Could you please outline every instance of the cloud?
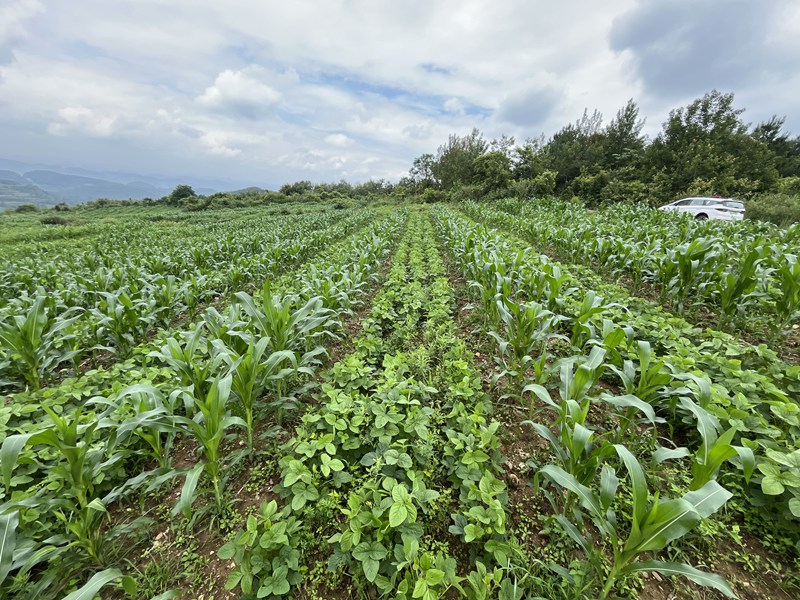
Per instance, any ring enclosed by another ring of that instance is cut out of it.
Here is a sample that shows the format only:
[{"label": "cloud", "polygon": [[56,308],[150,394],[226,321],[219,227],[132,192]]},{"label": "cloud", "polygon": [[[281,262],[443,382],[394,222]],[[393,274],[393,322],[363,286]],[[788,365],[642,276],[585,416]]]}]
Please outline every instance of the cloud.
[{"label": "cloud", "polygon": [[352,139],[345,135],[340,133],[335,134],[331,134],[326,136],[323,140],[328,144],[337,147],[343,148],[351,145],[355,142]]},{"label": "cloud", "polygon": [[282,94],[263,81],[266,72],[258,66],[251,66],[238,71],[225,70],[217,76],[213,85],[205,89],[204,93],[196,99],[198,104],[233,118],[240,117],[253,120],[269,116],[282,99]]},{"label": "cloud", "polygon": [[521,126],[532,127],[542,126],[558,104],[563,98],[562,93],[554,89],[545,87],[546,88],[536,88],[513,93],[503,99],[497,111],[497,118],[503,121]]},{"label": "cloud", "polygon": [[40,2],[36,0],[18,0],[9,2],[0,8],[0,64],[8,63],[13,60],[15,47],[29,37],[25,22],[41,12],[43,8]]},{"label": "cloud", "polygon": [[647,93],[668,98],[681,98],[691,94],[701,94],[713,88],[738,91],[763,81],[773,75],[787,71],[799,58],[797,44],[788,49],[780,41],[780,23],[789,4],[787,0],[768,2],[752,2],[748,0],[702,0],[696,1],[652,0],[640,3],[614,20],[610,33],[610,45],[613,50],[629,54],[636,73],[643,82]]},{"label": "cloud", "polygon": [[117,117],[113,115],[103,115],[89,108],[79,106],[75,107],[65,107],[58,110],[59,120],[48,125],[48,132],[54,135],[66,135],[72,132],[76,132],[96,137],[109,137],[114,133],[117,122]]},{"label": "cloud", "polygon": [[465,107],[462,101],[457,98],[448,98],[444,104],[444,110],[449,113],[457,115],[464,115],[466,112]]}]

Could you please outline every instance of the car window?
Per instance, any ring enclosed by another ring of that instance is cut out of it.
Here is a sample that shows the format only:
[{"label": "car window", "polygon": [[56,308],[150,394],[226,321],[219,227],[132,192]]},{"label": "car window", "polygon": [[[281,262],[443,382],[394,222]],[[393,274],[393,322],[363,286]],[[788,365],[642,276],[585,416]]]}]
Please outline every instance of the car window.
[{"label": "car window", "polygon": [[743,209],[745,208],[743,203],[739,201],[723,201],[722,203],[725,207],[739,209]]},{"label": "car window", "polygon": [[690,205],[692,201],[691,199],[686,199],[688,200],[682,200],[676,203],[675,202],[675,206],[686,206]]},{"label": "car window", "polygon": [[697,198],[696,199],[692,199],[690,203],[691,206],[702,206],[706,205],[707,201],[708,200]]}]

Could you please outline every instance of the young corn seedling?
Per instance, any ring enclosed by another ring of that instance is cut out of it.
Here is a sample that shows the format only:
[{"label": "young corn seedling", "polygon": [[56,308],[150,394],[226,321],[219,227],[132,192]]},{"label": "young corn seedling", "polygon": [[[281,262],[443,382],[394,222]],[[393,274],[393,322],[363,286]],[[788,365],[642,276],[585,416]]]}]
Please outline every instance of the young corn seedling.
[{"label": "young corn seedling", "polygon": [[[603,600],[609,596],[616,583],[637,572],[656,572],[670,576],[683,576],[700,585],[711,587],[731,598],[736,597],[722,577],[700,571],[686,563],[661,561],[656,559],[642,560],[642,555],[661,551],[693,529],[704,519],[716,512],[733,495],[714,481],[709,481],[698,489],[688,492],[679,498],[664,499],[650,493],[644,471],[636,458],[622,445],[612,446],[623,462],[631,481],[632,505],[629,522],[623,523],[624,513],[619,513],[612,508],[619,482],[613,469],[606,465],[601,472],[599,494],[556,465],[547,465],[541,470],[549,479],[575,496],[603,537],[609,541],[613,551],[613,561],[609,571],[605,573],[603,549],[596,546],[593,539],[582,534],[578,527],[561,515],[554,517],[569,536],[582,548],[600,581],[605,580],[597,598]],[[629,531],[626,539],[621,538],[624,531]]]},{"label": "young corn seedling", "polygon": [[800,320],[800,261],[796,254],[782,254],[782,259],[778,264],[772,274],[775,281],[775,288],[778,292],[774,294],[777,317],[774,322],[774,331],[779,334],[787,332],[792,324]]},{"label": "young corn seedling", "polygon": [[[204,334],[204,321],[193,330],[183,334],[184,340],[182,343],[173,337],[167,338],[166,343],[159,351],[152,351],[147,355],[157,359],[172,369],[178,376],[182,385],[190,389],[195,399],[204,400],[209,391],[212,378],[222,372],[226,364],[224,352],[220,348],[219,344],[211,343]],[[186,407],[187,413],[192,414],[195,402],[189,402]]]},{"label": "young corn seedling", "polygon": [[80,309],[76,308],[69,309],[59,315],[54,315],[54,307],[50,306],[46,297],[41,295],[36,297],[24,315],[16,315],[0,317],[0,347],[8,356],[12,371],[19,374],[32,390],[38,390],[49,373],[60,364],[70,360],[78,354],[77,350],[71,349],[68,343],[75,338],[71,330],[72,325],[81,317]]},{"label": "young corn seedling", "polygon": [[[285,350],[269,353],[270,338],[263,337],[256,343],[252,339],[245,353],[239,354],[232,350],[221,355],[229,366],[229,372],[232,377],[232,389],[236,397],[236,408],[244,420],[247,433],[247,449],[252,452],[256,404],[270,383],[282,380],[298,370],[297,358],[293,351]],[[283,366],[289,364],[288,368]]]},{"label": "young corn seedling", "polygon": [[545,350],[548,340],[558,337],[562,339],[567,339],[553,332],[563,318],[554,314],[537,303],[514,302],[510,297],[497,297],[497,311],[504,326],[504,336],[494,331],[488,333],[498,344],[501,356],[509,356],[511,372],[520,386],[524,379],[527,366],[533,360],[532,353]]},{"label": "young corn seedling", "polygon": [[222,458],[220,448],[226,434],[234,427],[246,428],[246,424],[240,417],[232,416],[228,408],[232,382],[231,375],[214,378],[205,397],[193,396],[197,412],[193,419],[180,416],[175,420],[199,443],[204,459],[187,476],[180,500],[176,508],[176,512],[182,511],[188,516],[193,501],[196,485],[201,474],[205,472],[211,482],[216,509],[220,512],[224,509],[223,496]]},{"label": "young corn seedling", "polygon": [[132,408],[136,414],[122,421],[117,430],[117,437],[120,444],[124,444],[130,436],[134,436],[145,443],[146,453],[158,462],[161,468],[170,468],[170,450],[176,433],[180,430],[175,423],[174,417],[178,409],[179,402],[185,405],[187,393],[180,389],[174,391],[166,397],[159,389],[149,385],[137,384],[121,391],[113,401],[99,400],[95,399],[95,403],[105,404],[119,409]]},{"label": "young corn seedling", "polygon": [[744,259],[735,270],[730,270],[721,275],[716,282],[716,293],[718,297],[720,313],[720,326],[729,326],[738,317],[744,316],[764,294],[758,293],[757,288],[760,281],[759,268],[764,256],[763,249],[755,248],[748,252]]},{"label": "young corn seedling", "polygon": [[697,420],[697,428],[702,440],[701,446],[693,457],[692,470],[693,479],[690,489],[698,489],[710,481],[716,479],[720,469],[725,462],[738,457],[738,462],[744,473],[745,480],[749,482],[755,466],[755,458],[751,448],[744,446],[736,446],[732,444],[736,429],[732,427],[719,435],[720,424],[717,418],[688,398],[682,397],[679,404],[687,411],[691,412]]},{"label": "young corn seedling", "polygon": [[127,356],[133,347],[141,341],[149,331],[155,327],[158,315],[161,309],[153,299],[129,294],[124,288],[114,292],[98,292],[101,297],[97,307],[91,309],[91,313],[98,323],[97,335],[100,339],[112,342],[118,354],[123,357]]},{"label": "young corn seedling", "polygon": [[56,462],[50,467],[50,477],[59,482],[61,490],[57,497],[38,497],[39,509],[51,511],[64,524],[68,538],[67,547],[78,547],[89,562],[97,566],[105,566],[108,560],[107,533],[104,524],[107,511],[105,503],[95,495],[95,482],[103,479],[106,474],[125,458],[126,453],[116,446],[117,439],[113,429],[100,429],[103,418],[94,418],[88,423],[81,423],[84,407],[77,408],[73,414],[61,417],[48,407],[43,407],[52,420],[52,427],[36,433],[11,435],[4,440],[0,451],[3,478],[7,493],[11,484],[12,473],[23,447],[47,446],[56,454]]},{"label": "young corn seedling", "polygon": [[250,319],[249,327],[253,332],[270,339],[270,348],[273,352],[285,350],[300,351],[307,351],[311,349],[316,338],[323,335],[336,337],[332,330],[337,326],[332,310],[324,308],[320,297],[309,298],[301,307],[296,308],[296,297],[290,294],[281,296],[272,294],[269,280],[267,280],[257,300],[245,292],[236,292],[236,299]]}]

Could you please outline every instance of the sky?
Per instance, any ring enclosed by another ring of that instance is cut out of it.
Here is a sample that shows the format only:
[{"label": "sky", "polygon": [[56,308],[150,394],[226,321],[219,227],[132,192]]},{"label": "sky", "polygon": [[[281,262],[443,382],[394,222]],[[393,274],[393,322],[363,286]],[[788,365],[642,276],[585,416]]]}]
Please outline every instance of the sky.
[{"label": "sky", "polygon": [[712,89],[733,93],[746,121],[756,123],[775,114],[786,117],[786,129],[800,134],[800,3],[796,0],[483,0],[223,0],[0,0],[0,158],[68,167],[233,182],[270,187],[297,180],[362,182],[372,179],[397,180],[406,175],[415,156],[434,151],[453,133],[463,135],[478,127],[488,140],[506,134],[520,141],[543,134],[548,137],[587,110],[599,110],[607,121],[632,97],[646,119],[645,133],[654,138],[671,109],[683,106]]}]

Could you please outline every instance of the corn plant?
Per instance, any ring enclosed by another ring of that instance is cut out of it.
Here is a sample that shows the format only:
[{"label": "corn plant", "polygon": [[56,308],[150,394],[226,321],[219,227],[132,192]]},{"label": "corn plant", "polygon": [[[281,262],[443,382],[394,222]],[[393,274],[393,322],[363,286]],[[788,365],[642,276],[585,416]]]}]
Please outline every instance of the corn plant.
[{"label": "corn plant", "polygon": [[68,546],[79,548],[90,562],[102,567],[107,564],[107,533],[104,527],[107,510],[104,502],[95,495],[96,481],[102,481],[103,477],[125,458],[125,453],[116,447],[116,436],[112,428],[108,431],[99,429],[102,419],[94,419],[88,424],[81,424],[83,407],[78,407],[72,415],[61,417],[48,407],[43,406],[52,421],[52,428],[33,433],[12,435],[6,438],[1,448],[3,479],[7,491],[21,450],[25,447],[47,446],[56,454],[56,462],[50,469],[50,476],[63,488],[57,497],[43,500],[43,504],[62,522],[67,532],[69,541]]},{"label": "corn plant", "polygon": [[777,332],[783,332],[794,322],[800,320],[800,262],[797,255],[785,253],[773,272],[773,276],[777,283],[776,288],[778,292],[774,294],[777,316],[774,327]]},{"label": "corn plant", "polygon": [[176,426],[174,417],[179,408],[179,401],[183,400],[182,404],[186,404],[186,391],[179,389],[174,391],[166,397],[160,389],[144,384],[137,384],[124,389],[111,401],[99,401],[118,409],[133,409],[134,415],[123,420],[119,425],[117,431],[117,439],[122,446],[132,436],[144,442],[147,454],[158,462],[161,468],[168,468],[170,464],[170,450],[176,434],[180,429]]},{"label": "corn plant", "polygon": [[[548,407],[554,410],[556,414],[554,425],[558,432],[553,433],[549,427],[532,421],[527,421],[550,445],[561,466],[581,483],[586,484],[594,477],[598,465],[607,453],[607,446],[596,447],[593,441],[596,434],[585,425],[591,403],[588,393],[598,378],[604,352],[596,347],[589,359],[575,370],[574,362],[564,362],[561,366],[559,392],[560,400],[554,400],[547,389],[537,384],[530,384],[524,388],[524,392],[531,392]],[[538,487],[538,472],[533,484]]]},{"label": "corn plant", "polygon": [[[603,600],[608,597],[617,582],[639,572],[656,572],[670,576],[683,576],[700,585],[711,587],[729,597],[736,597],[722,577],[700,571],[686,563],[668,562],[655,559],[641,560],[643,554],[658,553],[683,536],[720,508],[733,495],[715,481],[709,481],[699,488],[688,492],[679,498],[664,499],[650,493],[644,471],[636,458],[622,445],[612,446],[625,466],[631,481],[632,509],[629,522],[622,522],[623,514],[613,509],[612,504],[616,498],[619,481],[613,469],[606,465],[601,472],[599,494],[557,465],[547,465],[540,470],[552,481],[574,495],[604,538],[608,540],[613,551],[613,560],[610,570],[605,574],[603,549],[593,544],[593,539],[582,534],[576,526],[561,515],[554,517],[584,552],[594,568],[599,581],[605,580],[597,598]],[[623,531],[629,531],[627,538],[622,538]]]},{"label": "corn plant", "polygon": [[297,309],[294,295],[289,294],[281,295],[272,293],[270,281],[266,281],[257,299],[244,292],[237,292],[235,296],[244,311],[250,319],[250,328],[262,336],[268,337],[270,341],[270,349],[274,352],[283,350],[306,351],[310,350],[315,339],[322,335],[334,336],[331,330],[336,326],[332,310],[324,308],[320,297],[312,297]]},{"label": "corn plant", "polygon": [[156,304],[155,300],[130,294],[124,288],[114,292],[98,292],[101,298],[97,306],[90,310],[98,325],[97,335],[100,340],[107,340],[113,343],[117,353],[124,357],[128,355],[132,348],[141,341],[150,330],[155,327],[158,315],[163,309]]},{"label": "corn plant", "polygon": [[239,417],[231,415],[228,406],[232,382],[231,374],[214,378],[208,391],[203,397],[195,395],[193,399],[197,410],[194,418],[179,416],[175,417],[175,422],[183,427],[185,431],[195,439],[200,446],[204,459],[188,474],[177,509],[188,514],[194,499],[194,491],[200,476],[204,471],[210,479],[216,508],[219,512],[224,508],[223,497],[222,457],[220,451],[221,445],[228,431],[236,426],[246,428],[246,423]]},{"label": "corn plant", "polygon": [[762,249],[754,248],[749,251],[742,262],[733,270],[728,270],[716,282],[716,292],[718,296],[721,325],[727,325],[736,317],[745,315],[749,310],[764,294],[758,292],[757,288],[761,279],[759,269],[760,264],[764,258]]},{"label": "corn plant", "polygon": [[516,302],[509,297],[504,297],[499,294],[495,301],[497,305],[497,313],[504,328],[504,335],[492,330],[488,333],[497,342],[501,355],[511,357],[510,367],[519,382],[522,382],[527,366],[532,360],[532,353],[544,351],[549,340],[557,337],[567,339],[555,333],[557,326],[564,318],[554,314],[537,303]]},{"label": "corn plant", "polygon": [[593,291],[590,290],[585,293],[581,302],[568,321],[572,324],[570,343],[574,350],[582,350],[587,343],[596,337],[595,329],[592,322],[611,308],[618,305],[615,303],[604,303],[604,299]]},{"label": "corn plant", "polygon": [[[226,364],[224,353],[219,346],[208,340],[204,334],[204,323],[202,322],[193,330],[183,334],[183,343],[172,337],[167,338],[166,343],[159,351],[152,351],[148,355],[169,366],[178,376],[182,385],[191,388],[191,392],[195,399],[203,400],[209,392],[212,379],[224,369]],[[191,412],[194,407],[194,402],[187,404],[187,411]]]},{"label": "corn plant", "polygon": [[717,418],[688,398],[684,397],[679,400],[682,407],[693,414],[697,421],[697,428],[702,440],[701,446],[693,457],[692,468],[692,483],[690,489],[698,489],[716,477],[723,463],[737,457],[743,471],[745,479],[748,483],[755,466],[755,458],[751,449],[746,446],[736,446],[732,444],[736,430],[733,426],[719,436],[720,423]]},{"label": "corn plant", "polygon": [[68,309],[59,315],[55,315],[54,307],[48,303],[48,299],[41,295],[36,297],[24,315],[13,315],[0,318],[0,349],[7,354],[10,367],[17,374],[34,390],[38,390],[47,376],[54,368],[78,355],[78,350],[70,349],[68,342],[76,338],[70,328],[81,316],[79,308]]},{"label": "corn plant", "polygon": [[[285,350],[269,353],[270,338],[264,337],[257,342],[251,341],[245,353],[239,355],[232,350],[221,355],[229,366],[229,372],[232,378],[232,389],[236,397],[236,406],[244,420],[247,433],[247,445],[249,451],[253,449],[254,420],[256,403],[271,382],[281,381],[301,368],[307,371],[308,367],[298,367],[297,357],[293,351]],[[279,392],[283,387],[278,385]],[[289,367],[283,367],[288,363]]]}]

